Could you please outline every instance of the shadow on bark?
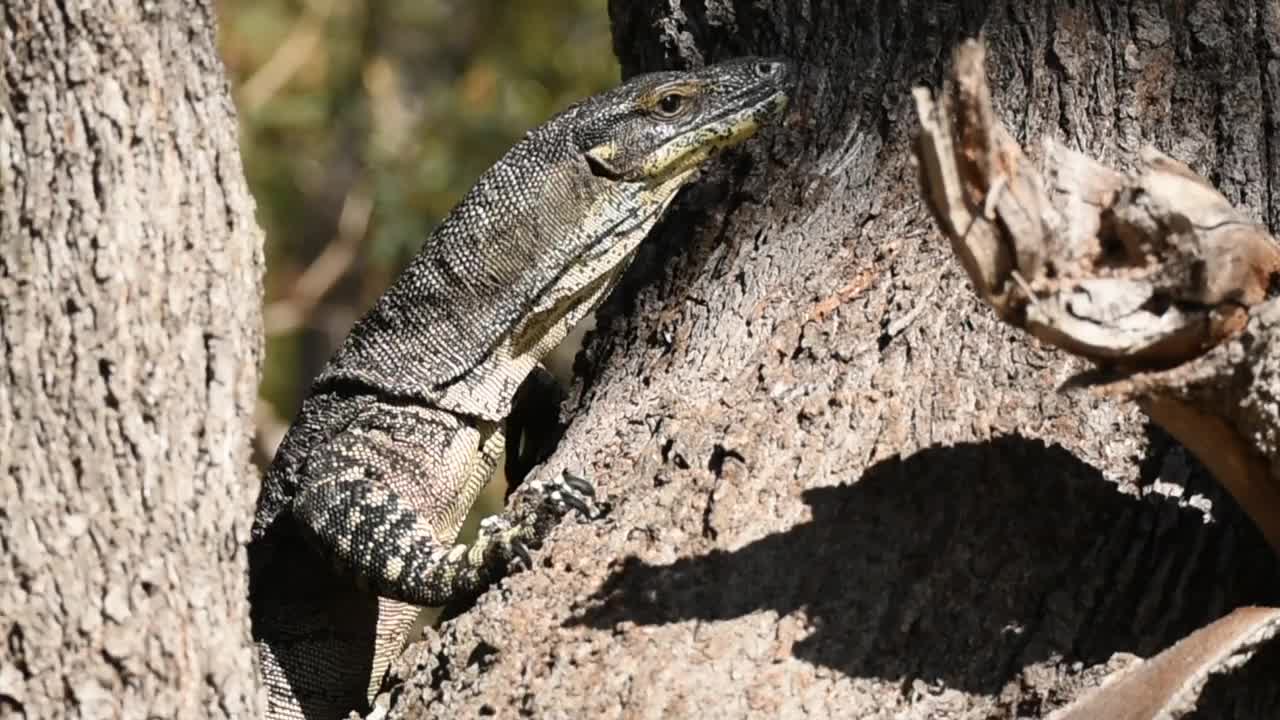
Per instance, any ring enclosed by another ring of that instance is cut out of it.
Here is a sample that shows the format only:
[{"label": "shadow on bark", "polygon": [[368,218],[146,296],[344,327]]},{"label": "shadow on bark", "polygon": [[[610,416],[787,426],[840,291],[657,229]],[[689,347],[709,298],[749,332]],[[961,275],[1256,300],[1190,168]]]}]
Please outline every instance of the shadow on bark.
[{"label": "shadow on bark", "polygon": [[[1238,536],[1255,531],[1244,522],[1220,522],[1208,533],[1201,532],[1203,503],[1159,495],[1133,496],[1120,493],[1095,469],[1060,447],[1014,435],[987,442],[935,448],[877,463],[856,483],[805,490],[813,520],[730,552],[716,552],[658,567],[628,556],[592,598],[598,603],[566,624],[608,629],[624,624],[659,625],[689,621],[720,621],[769,610],[784,618],[800,610],[803,619],[793,633],[781,618],[777,651],[855,677],[876,677],[909,683],[917,679],[980,693],[997,693],[1027,665],[1057,658],[1063,666],[1104,664],[1114,653],[1155,654],[1205,622],[1240,605],[1273,601],[1279,593],[1275,560],[1259,553],[1257,572],[1222,578],[1209,570],[1216,565],[1196,560],[1259,545]],[[1240,512],[1203,480],[1217,521]],[[1156,430],[1149,458],[1167,457],[1169,440]],[[1166,461],[1144,461],[1144,475],[1159,476]],[[1153,584],[1165,584],[1167,592],[1150,592]]]}]

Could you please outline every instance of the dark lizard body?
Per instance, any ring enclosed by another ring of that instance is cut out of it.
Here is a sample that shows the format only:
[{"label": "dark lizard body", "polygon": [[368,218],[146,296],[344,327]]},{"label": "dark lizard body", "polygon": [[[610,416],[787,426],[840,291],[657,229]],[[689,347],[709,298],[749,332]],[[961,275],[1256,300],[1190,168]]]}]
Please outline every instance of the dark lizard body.
[{"label": "dark lizard body", "polygon": [[499,461],[506,441],[503,428],[517,389],[533,369],[613,289],[640,241],[713,150],[742,141],[786,102],[783,90],[790,69],[779,61],[748,59],[691,72],[651,74],[573,106],[529,134],[484,175],[432,235],[415,259],[354,329],[316,380],[264,479],[250,545],[252,627],[269,696],[268,718],[338,718],[367,704],[422,606],[452,605],[473,598],[506,572],[512,560],[539,546],[556,523],[572,508],[591,514],[591,487],[569,475],[521,489],[504,515],[487,520],[471,547],[453,545],[461,523]]}]

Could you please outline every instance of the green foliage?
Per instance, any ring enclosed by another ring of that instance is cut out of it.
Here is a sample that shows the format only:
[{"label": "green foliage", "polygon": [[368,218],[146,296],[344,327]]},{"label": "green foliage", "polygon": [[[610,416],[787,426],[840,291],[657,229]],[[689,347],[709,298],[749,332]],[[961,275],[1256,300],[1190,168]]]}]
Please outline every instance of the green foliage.
[{"label": "green foliage", "polygon": [[282,418],[289,418],[317,365],[478,176],[527,130],[574,100],[614,84],[619,72],[612,53],[604,0],[369,0],[219,0],[221,45],[241,114],[243,159],[267,237],[267,307],[268,355],[262,393]]}]

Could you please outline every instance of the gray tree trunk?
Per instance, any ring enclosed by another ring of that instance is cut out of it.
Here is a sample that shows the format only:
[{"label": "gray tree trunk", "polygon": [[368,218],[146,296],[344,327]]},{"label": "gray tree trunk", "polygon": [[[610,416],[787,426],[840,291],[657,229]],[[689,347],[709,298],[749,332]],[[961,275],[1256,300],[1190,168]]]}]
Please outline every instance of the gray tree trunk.
[{"label": "gray tree trunk", "polygon": [[236,118],[215,46],[212,3],[189,0],[70,2],[50,0],[0,0],[0,499],[0,717],[169,718],[254,717],[260,707],[248,628],[243,548],[257,485],[248,459],[260,359],[262,242],[238,154]]},{"label": "gray tree trunk", "polygon": [[[747,53],[783,54],[801,62],[803,76],[786,126],[725,161],[658,230],[653,253],[589,347],[570,432],[547,472],[567,464],[587,470],[616,502],[608,522],[565,528],[542,552],[536,570],[516,576],[405,656],[397,713],[405,717],[836,717],[985,718],[1042,717],[1107,677],[1238,606],[1280,600],[1277,563],[1256,528],[1190,456],[1128,404],[1054,391],[1083,365],[1005,328],[976,298],[920,202],[909,150],[913,85],[935,85],[960,38],[984,32],[997,111],[1023,144],[1047,134],[1106,163],[1124,166],[1147,141],[1186,162],[1274,228],[1280,218],[1277,124],[1280,21],[1273,3],[1204,0],[1194,3],[922,2],[612,1],[616,47],[626,73],[701,63]],[[1206,689],[1202,717],[1275,717],[1280,656],[1272,649]]]}]

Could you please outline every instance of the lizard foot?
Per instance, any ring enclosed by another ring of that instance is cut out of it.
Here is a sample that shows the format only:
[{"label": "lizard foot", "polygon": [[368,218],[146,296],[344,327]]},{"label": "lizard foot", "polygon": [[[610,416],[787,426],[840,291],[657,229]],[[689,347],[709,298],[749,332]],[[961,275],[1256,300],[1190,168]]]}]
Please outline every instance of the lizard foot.
[{"label": "lizard foot", "polygon": [[[585,479],[571,472],[564,472],[552,480],[531,482],[521,487],[509,510],[499,515],[488,516],[481,521],[476,540],[464,550],[468,571],[456,573],[455,578],[469,573],[471,587],[482,589],[508,573],[514,564],[532,568],[534,563],[529,549],[539,549],[552,529],[571,511],[590,519],[602,518],[608,508],[607,504],[596,500],[594,487]],[[448,620],[465,609],[466,603],[457,602],[446,605],[441,617]]]},{"label": "lizard foot", "polygon": [[589,520],[596,520],[605,514],[608,505],[597,500],[595,490],[591,483],[579,475],[569,471],[563,471],[552,479],[531,481],[521,488],[505,516],[511,518],[512,527],[518,538],[528,547],[539,548],[554,527],[571,511]]},{"label": "lizard foot", "polygon": [[497,564],[503,564],[517,558],[527,567],[532,567],[532,558],[521,537],[521,530],[504,515],[492,515],[481,520],[475,542],[472,547],[473,551]]},{"label": "lizard foot", "polygon": [[571,509],[590,521],[603,516],[604,512],[603,506],[597,503],[595,489],[588,480],[568,470],[564,470],[550,481],[535,481],[529,484],[530,493],[541,496],[543,507],[558,518],[564,517]]}]

